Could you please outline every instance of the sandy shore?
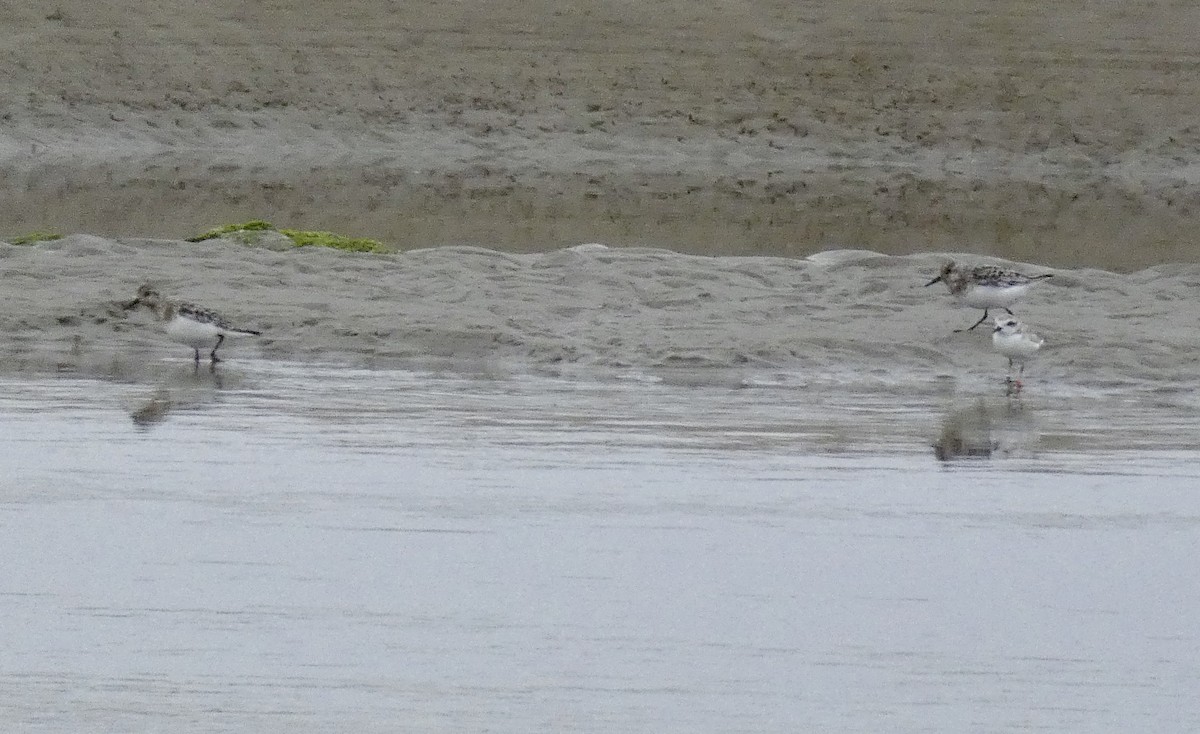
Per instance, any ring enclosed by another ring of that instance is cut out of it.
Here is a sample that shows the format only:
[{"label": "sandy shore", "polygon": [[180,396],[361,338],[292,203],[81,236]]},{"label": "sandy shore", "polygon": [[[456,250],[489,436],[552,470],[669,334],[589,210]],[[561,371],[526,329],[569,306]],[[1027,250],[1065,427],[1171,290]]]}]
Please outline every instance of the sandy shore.
[{"label": "sandy shore", "polygon": [[[1194,37],[1200,10],[1146,2],[1100,5],[901,1],[874,10],[840,0],[724,4],[398,3],[370,0],[332,5],[165,2],[134,9],[72,0],[51,6],[14,6],[1,9],[4,108],[0,115],[0,241],[36,228],[85,233],[34,246],[0,246],[0,358],[9,369],[68,369],[115,374],[148,358],[186,356],[150,325],[112,309],[146,279],[169,295],[210,305],[265,331],[265,337],[229,347],[230,356],[340,360],[367,364],[427,359],[559,369],[676,370],[717,367],[721,373],[898,376],[994,376],[1002,366],[983,333],[953,334],[978,316],[923,285],[950,251],[1057,274],[1018,310],[1050,343],[1037,368],[1042,379],[1076,383],[1191,383],[1195,371],[1198,270],[1194,243],[1200,200],[1200,93]],[[218,224],[252,219],[381,239],[403,251],[395,256],[360,256],[324,250],[282,251],[178,240]],[[592,241],[610,248],[568,249]]]},{"label": "sandy shore", "polygon": [[668,3],[432,2],[415,4],[368,0],[319,7],[287,0],[267,4],[166,2],[134,7],[69,0],[49,6],[17,5],[1,9],[4,108],[0,115],[0,238],[45,228],[115,237],[182,237],[221,223],[261,217],[288,226],[375,237],[405,249],[471,244],[512,251],[547,251],[590,240],[708,254],[799,256],[830,248],[864,248],[892,254],[962,250],[1059,267],[1090,266],[1126,272],[1163,262],[1200,260],[1194,237],[1200,205],[1200,87],[1194,83],[1200,9],[1148,2],[1101,5],[904,1],[870,9],[842,0],[722,4]]},{"label": "sandy shore", "polygon": [[[464,247],[431,248],[392,255],[362,255],[319,248],[279,251],[216,240],[199,243],[78,236],[27,246],[0,245],[5,287],[0,294],[0,369],[11,371],[60,370],[123,377],[165,359],[188,359],[190,350],[170,341],[146,311],[127,314],[119,308],[145,280],[155,282],[166,296],[215,308],[235,323],[265,332],[222,347],[233,369],[239,358],[318,360],[364,366],[401,366],[435,361],[457,368],[637,375],[653,379],[699,379],[741,384],[784,374],[823,381],[926,383],[941,376],[980,385],[1001,383],[1007,365],[992,349],[988,329],[953,333],[977,319],[980,312],[958,306],[942,288],[923,288],[947,255],[888,256],[862,251],[825,252],[806,258],[692,256],[663,250],[586,245],[545,253],[518,254]],[[1195,385],[1200,305],[1191,295],[1200,284],[1200,265],[1160,266],[1126,275],[1094,270],[1054,270],[1022,265],[1027,271],[1055,273],[1015,309],[1019,316],[1047,339],[1047,346],[1031,366],[1030,383],[1063,389],[1126,386],[1169,391]]]}]

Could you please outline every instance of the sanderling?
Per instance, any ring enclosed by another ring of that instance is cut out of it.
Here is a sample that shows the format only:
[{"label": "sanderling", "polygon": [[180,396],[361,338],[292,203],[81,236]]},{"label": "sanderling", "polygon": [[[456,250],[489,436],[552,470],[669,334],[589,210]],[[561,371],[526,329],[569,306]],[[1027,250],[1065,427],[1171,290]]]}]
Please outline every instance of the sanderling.
[{"label": "sanderling", "polygon": [[139,306],[149,307],[165,325],[165,330],[170,338],[193,348],[196,364],[200,362],[200,349],[213,345],[209,355],[213,364],[221,361],[216,352],[228,335],[260,335],[261,331],[235,327],[215,312],[187,303],[177,303],[165,300],[152,285],[147,284],[139,288],[135,299],[123,306],[127,311]]},{"label": "sanderling", "polygon": [[[1023,325],[1014,318],[995,319],[995,326],[992,336],[993,345],[996,351],[1009,359],[1008,375],[1005,382],[1020,390],[1025,361],[1041,348],[1045,340],[1032,333],[1026,332]],[[1012,370],[1014,362],[1019,363],[1020,369],[1017,379],[1013,381]]]},{"label": "sanderling", "polygon": [[1001,308],[1011,315],[1010,306],[1025,295],[1032,282],[1052,277],[1052,274],[1030,276],[993,266],[979,266],[971,268],[950,261],[943,266],[939,275],[926,284],[926,288],[940,281],[946,283],[951,293],[967,306],[984,309],[984,313],[980,320],[965,330],[972,330],[989,318],[989,308]]}]

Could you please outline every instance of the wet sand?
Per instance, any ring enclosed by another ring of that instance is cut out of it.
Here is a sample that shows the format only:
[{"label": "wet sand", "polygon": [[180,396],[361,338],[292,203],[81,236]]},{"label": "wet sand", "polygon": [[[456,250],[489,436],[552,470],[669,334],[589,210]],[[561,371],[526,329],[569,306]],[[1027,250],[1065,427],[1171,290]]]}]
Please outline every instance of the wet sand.
[{"label": "wet sand", "polygon": [[[189,348],[169,341],[147,310],[126,312],[119,306],[150,280],[168,297],[216,309],[237,325],[264,331],[263,336],[232,339],[221,350],[226,359],[257,358],[320,361],[363,366],[405,366],[440,360],[454,369],[643,375],[651,378],[742,384],[782,374],[855,382],[919,383],[947,376],[967,384],[996,384],[1004,378],[1007,362],[993,351],[987,326],[963,333],[982,313],[958,305],[941,286],[923,287],[951,254],[889,256],[863,251],[835,251],[803,258],[695,256],[648,248],[610,248],[595,243],[544,253],[515,254],[477,248],[443,247],[389,255],[347,253],[324,248],[278,250],[218,240],[197,243],[76,236],[22,247],[0,244],[0,266],[6,287],[0,293],[0,368],[8,372],[66,371],[120,377],[162,359],[190,359]],[[1013,309],[1047,344],[1028,367],[1030,388],[1051,391],[1118,386],[1177,393],[1195,389],[1200,305],[1192,295],[1200,284],[1200,265],[1159,266],[1125,275],[1096,270],[1061,270],[997,260],[1032,274],[1053,273]]]},{"label": "wet sand", "polygon": [[471,244],[511,251],[544,251],[589,241],[712,254],[799,256],[830,248],[863,248],[891,254],[962,250],[1058,267],[1086,266],[1128,272],[1156,264],[1200,259],[1193,241],[1200,198],[1200,86],[1190,83],[1200,63],[1194,40],[1200,9],[1145,1],[1107,5],[905,1],[869,9],[841,0],[797,4],[762,0],[730,5],[520,2],[399,4],[370,0],[320,7],[288,1],[265,4],[167,2],[134,8],[69,0],[49,7],[14,6],[1,10],[4,110],[0,118],[0,238],[45,228],[102,235],[183,238],[216,224],[255,218],[382,239],[402,249]]}]

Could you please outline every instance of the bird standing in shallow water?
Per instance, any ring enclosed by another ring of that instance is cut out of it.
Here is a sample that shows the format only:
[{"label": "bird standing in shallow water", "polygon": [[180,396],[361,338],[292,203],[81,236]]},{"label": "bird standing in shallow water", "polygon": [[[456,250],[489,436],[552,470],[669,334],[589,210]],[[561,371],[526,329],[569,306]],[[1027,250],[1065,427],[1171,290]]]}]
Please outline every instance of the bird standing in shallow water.
[{"label": "bird standing in shallow water", "polygon": [[1014,315],[1009,307],[1024,296],[1032,283],[1052,277],[1052,274],[1030,276],[993,266],[979,266],[972,268],[950,261],[943,266],[939,275],[925,285],[927,287],[943,281],[951,293],[967,306],[984,309],[983,317],[965,331],[971,331],[989,318],[989,308],[1002,308],[1010,315]]},{"label": "bird standing in shallow water", "polygon": [[[1032,333],[1025,332],[1023,325],[1014,318],[996,319],[992,336],[993,346],[997,352],[1008,358],[1009,364],[1006,382],[1010,388],[1014,386],[1018,393],[1022,387],[1021,379],[1026,360],[1039,350],[1044,343],[1043,339]],[[1020,363],[1020,370],[1016,380],[1013,379],[1012,372],[1014,362]]]},{"label": "bird standing in shallow water", "polygon": [[228,335],[261,335],[260,331],[235,327],[215,312],[187,303],[177,303],[165,300],[152,285],[146,284],[139,288],[136,298],[123,306],[126,311],[142,306],[150,308],[165,325],[166,332],[171,339],[192,347],[196,364],[200,361],[200,350],[212,346],[209,356],[212,364],[222,361],[217,355],[217,350]]}]

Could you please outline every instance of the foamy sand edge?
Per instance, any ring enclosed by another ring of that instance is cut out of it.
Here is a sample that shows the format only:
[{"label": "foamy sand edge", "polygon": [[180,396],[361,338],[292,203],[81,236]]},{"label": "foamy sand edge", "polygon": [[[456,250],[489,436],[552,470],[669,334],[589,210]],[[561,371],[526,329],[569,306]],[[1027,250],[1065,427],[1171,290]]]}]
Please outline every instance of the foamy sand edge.
[{"label": "foamy sand edge", "polygon": [[0,329],[0,365],[5,372],[61,370],[106,374],[161,360],[189,357],[187,348],[170,342],[156,324],[118,308],[144,282],[154,282],[167,296],[215,308],[235,323],[265,332],[221,347],[229,362],[247,358],[329,361],[362,365],[399,365],[427,360],[463,365],[502,364],[512,369],[691,371],[766,375],[777,373],[899,381],[951,377],[986,380],[1002,377],[1006,363],[991,350],[988,329],[954,333],[979,317],[979,311],[958,307],[944,289],[922,287],[946,259],[957,258],[1055,274],[1013,310],[1048,341],[1032,369],[1038,380],[1077,384],[1194,385],[1200,348],[1200,304],[1192,296],[1200,282],[1200,265],[1160,266],[1126,275],[1094,270],[1060,270],[953,253],[889,256],[867,251],[827,251],[805,258],[696,256],[649,248],[621,249],[592,244],[545,253],[513,254],[479,248],[445,247],[388,255],[364,255],[317,248],[282,250],[250,247],[222,240],[191,243],[171,240],[113,239],[81,234],[31,245],[0,245],[5,284]]}]

